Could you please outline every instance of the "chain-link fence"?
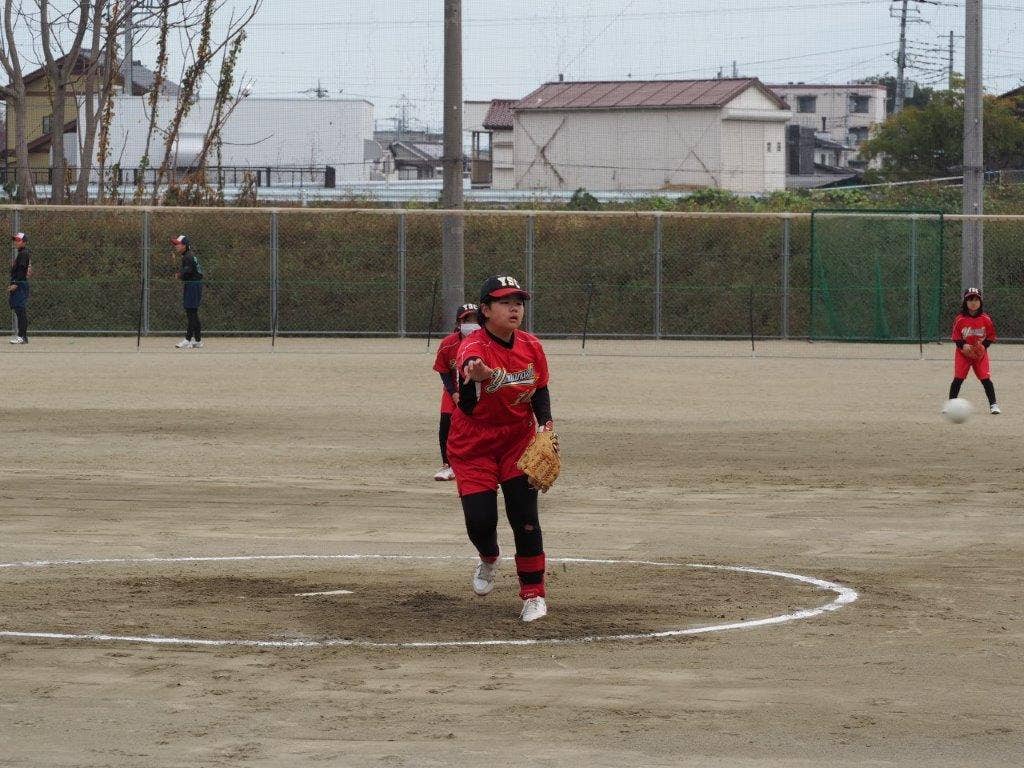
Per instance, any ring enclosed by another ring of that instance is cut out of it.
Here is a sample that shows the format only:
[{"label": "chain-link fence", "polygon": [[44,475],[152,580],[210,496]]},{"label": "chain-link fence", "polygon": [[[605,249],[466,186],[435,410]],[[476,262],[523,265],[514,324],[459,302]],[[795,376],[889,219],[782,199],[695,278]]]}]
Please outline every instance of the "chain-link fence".
[{"label": "chain-link fence", "polygon": [[[583,339],[592,351],[606,341],[629,340],[633,351],[655,354],[756,354],[857,356],[879,354],[879,345],[821,344],[813,331],[813,307],[821,298],[812,279],[813,254],[833,249],[849,264],[877,256],[879,243],[887,244],[889,265],[898,272],[940,258],[931,270],[928,321],[901,330],[906,355],[915,356],[944,339],[959,305],[961,217],[941,218],[941,231],[924,237],[909,215],[875,214],[847,218],[831,239],[812,241],[812,216],[803,214],[594,213],[465,211],[466,300],[475,301],[478,285],[490,274],[514,274],[536,297],[528,305],[527,328],[545,338]],[[438,211],[314,209],[77,208],[27,207],[7,209],[11,230],[28,232],[34,267],[30,313],[31,334],[151,336],[181,333],[184,327],[181,292],[169,238],[188,233],[204,270],[203,324],[206,335],[290,338],[346,336],[417,337],[441,335],[441,216]],[[1024,216],[986,219],[986,303],[1004,340],[1024,340],[1024,311],[1020,289],[1024,264]],[[914,307],[895,308],[896,317],[914,317]],[[914,293],[903,288],[890,301],[907,301]],[[878,238],[882,222],[892,237]]]}]

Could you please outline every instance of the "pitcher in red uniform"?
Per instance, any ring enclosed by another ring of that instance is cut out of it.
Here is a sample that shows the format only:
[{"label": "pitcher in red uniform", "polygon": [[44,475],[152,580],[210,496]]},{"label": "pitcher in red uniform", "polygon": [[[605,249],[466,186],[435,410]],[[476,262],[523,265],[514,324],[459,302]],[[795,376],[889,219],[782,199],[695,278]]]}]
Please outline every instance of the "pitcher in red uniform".
[{"label": "pitcher in red uniform", "polygon": [[459,397],[457,389],[456,358],[458,350],[464,338],[480,327],[477,317],[478,309],[477,304],[467,303],[457,309],[455,330],[441,341],[436,355],[433,369],[440,375],[443,387],[440,406],[439,439],[442,467],[433,477],[438,481],[450,481],[456,479],[449,463],[447,451],[447,440],[450,429],[452,415]]},{"label": "pitcher in red uniform", "polygon": [[951,335],[957,349],[954,354],[954,378],[949,389],[949,398],[953,399],[959,396],[960,389],[970,370],[973,370],[984,388],[989,404],[991,414],[1002,413],[996,401],[995,389],[990,377],[990,364],[988,348],[996,339],[996,333],[993,321],[983,310],[983,301],[979,288],[969,288],[964,291],[961,310],[955,319]]},{"label": "pitcher in red uniform", "polygon": [[537,430],[553,430],[546,355],[538,338],[519,329],[524,317],[524,302],[531,297],[512,276],[492,276],[484,282],[480,297],[479,320],[482,326],[467,337],[460,346],[456,362],[460,380],[458,408],[453,413],[447,448],[462,504],[468,536],[481,557],[473,576],[473,591],[482,597],[492,591],[499,562],[497,490],[501,489],[515,544],[515,561],[522,601],[521,620],[529,622],[546,616],[545,556],[538,514],[538,493],[515,465]]}]

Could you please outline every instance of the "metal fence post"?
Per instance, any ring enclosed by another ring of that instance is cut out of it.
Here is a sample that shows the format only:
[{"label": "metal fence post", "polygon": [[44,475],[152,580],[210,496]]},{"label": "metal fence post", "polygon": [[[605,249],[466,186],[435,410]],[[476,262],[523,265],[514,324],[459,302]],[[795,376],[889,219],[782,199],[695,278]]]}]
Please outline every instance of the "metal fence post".
[{"label": "metal fence post", "polygon": [[909,265],[909,277],[908,338],[912,339],[916,335],[917,319],[917,304],[916,297],[918,281],[917,277],[918,267],[918,238],[917,215],[912,215],[910,220]]},{"label": "metal fence post", "polygon": [[[526,282],[526,290],[533,295],[535,289],[534,280],[535,238],[535,216],[531,214],[527,217],[526,224],[525,276]],[[526,304],[526,314],[527,326],[531,332],[536,332],[534,321],[534,302],[529,300]]]},{"label": "metal fence post", "polygon": [[404,338],[407,334],[407,229],[406,216],[401,212],[398,216],[397,228],[398,265],[399,275],[398,285],[399,313],[398,323],[399,337]]},{"label": "metal fence post", "polygon": [[148,336],[150,331],[150,301],[151,279],[150,275],[151,263],[150,220],[150,210],[144,210],[142,220],[142,236],[141,273],[143,297],[142,302],[142,334]]},{"label": "metal fence post", "polygon": [[789,339],[789,302],[791,247],[791,220],[787,214],[782,217],[782,249],[781,288],[781,335],[783,339]]},{"label": "metal fence post", "polygon": [[278,322],[278,300],[279,278],[279,228],[278,213],[275,209],[271,212],[270,231],[270,253],[271,261],[270,265],[271,279],[270,291],[271,307],[270,327],[272,339],[276,338]]},{"label": "metal fence post", "polygon": [[654,337],[659,340],[662,335],[662,294],[663,290],[662,281],[663,262],[662,243],[662,217],[660,213],[655,213],[654,246],[654,293],[653,300],[654,322]]}]

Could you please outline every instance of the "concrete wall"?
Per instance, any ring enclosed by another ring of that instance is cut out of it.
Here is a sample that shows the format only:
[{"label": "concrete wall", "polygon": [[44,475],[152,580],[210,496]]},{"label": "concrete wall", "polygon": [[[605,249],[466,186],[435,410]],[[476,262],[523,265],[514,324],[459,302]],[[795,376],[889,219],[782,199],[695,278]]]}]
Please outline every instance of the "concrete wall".
[{"label": "concrete wall", "polygon": [[[364,161],[364,141],[373,140],[373,105],[363,100],[302,100],[249,98],[241,101],[229,119],[222,133],[221,163],[226,166],[268,167],[279,166],[335,166],[338,182],[356,182],[369,180],[370,164]],[[143,97],[120,96],[116,101],[114,119],[111,126],[110,163],[119,161],[122,168],[139,167],[144,149],[148,117]],[[213,109],[213,99],[199,99],[183,122],[177,146],[177,165],[186,166],[194,160],[200,149]],[[174,100],[160,100],[158,126],[165,126],[174,110]],[[150,166],[158,166],[163,154],[163,143],[156,134],[151,149]],[[215,163],[215,155],[211,153],[207,162]]]},{"label": "concrete wall", "polygon": [[741,193],[759,193],[785,189],[785,167],[786,151],[785,123],[748,120],[725,120],[722,124],[722,148],[723,164],[720,181],[721,188]]},{"label": "concrete wall", "polygon": [[514,168],[513,130],[493,130],[492,135],[492,189],[516,189]]}]

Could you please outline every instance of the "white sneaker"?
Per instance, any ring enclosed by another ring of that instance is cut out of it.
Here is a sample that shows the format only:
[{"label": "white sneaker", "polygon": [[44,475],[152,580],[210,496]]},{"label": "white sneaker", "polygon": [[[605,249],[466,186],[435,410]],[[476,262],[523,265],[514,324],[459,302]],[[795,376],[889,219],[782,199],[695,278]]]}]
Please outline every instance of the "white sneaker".
[{"label": "white sneaker", "polygon": [[541,618],[547,615],[547,607],[545,598],[541,597],[535,597],[524,600],[520,619],[524,622],[531,622]]},{"label": "white sneaker", "polygon": [[445,464],[434,476],[435,481],[451,481],[455,479],[455,475],[450,465]]},{"label": "white sneaker", "polygon": [[993,403],[990,407],[990,413],[993,414],[1001,414],[1001,410],[998,405],[998,404]]},{"label": "white sneaker", "polygon": [[181,349],[188,349],[193,346],[193,342],[187,339],[183,339],[175,345],[176,348]]},{"label": "white sneaker", "polygon": [[473,580],[473,591],[480,596],[485,596],[491,593],[494,587],[495,572],[497,571],[499,561],[497,560],[493,563],[488,563],[481,560],[478,564],[474,573]]},{"label": "white sneaker", "polygon": [[16,336],[17,337],[12,337],[9,341],[10,344],[25,344],[26,340],[22,337]]},{"label": "white sneaker", "polygon": [[192,348],[202,348],[204,345],[202,341],[193,341],[191,345]]}]

